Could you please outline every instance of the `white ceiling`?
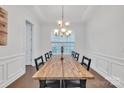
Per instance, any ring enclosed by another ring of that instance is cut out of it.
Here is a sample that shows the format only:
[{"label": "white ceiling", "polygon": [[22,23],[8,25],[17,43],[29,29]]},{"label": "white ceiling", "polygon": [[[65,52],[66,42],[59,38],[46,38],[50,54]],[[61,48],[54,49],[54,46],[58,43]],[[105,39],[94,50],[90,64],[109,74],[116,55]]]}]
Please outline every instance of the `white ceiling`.
[{"label": "white ceiling", "polygon": [[[42,21],[50,23],[54,23],[58,20],[61,19],[62,13],[62,6],[58,5],[42,5],[38,6],[34,6],[36,12],[39,16]],[[72,23],[78,23],[82,22],[82,17],[84,13],[88,7],[89,6],[83,5],[67,5],[65,6],[64,7],[64,20],[67,21],[71,22]]]}]

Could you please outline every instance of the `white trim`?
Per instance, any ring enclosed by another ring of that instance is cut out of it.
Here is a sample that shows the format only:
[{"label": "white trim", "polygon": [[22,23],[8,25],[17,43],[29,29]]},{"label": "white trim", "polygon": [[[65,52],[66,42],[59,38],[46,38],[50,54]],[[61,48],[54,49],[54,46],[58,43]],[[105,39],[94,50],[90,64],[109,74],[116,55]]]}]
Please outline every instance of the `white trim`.
[{"label": "white trim", "polygon": [[[124,59],[124,58],[113,56],[107,55],[102,53],[91,51],[93,50],[89,50],[87,49],[86,51],[91,53],[92,54],[93,54],[100,57],[107,58],[108,60],[116,60],[120,62],[115,64],[123,65],[124,67],[124,62],[123,63],[120,61],[124,61]],[[114,61],[112,62],[115,63]],[[87,54],[87,53],[86,52],[86,54]]]},{"label": "white trim", "polygon": [[[30,20],[26,19],[25,22],[26,29],[25,27],[26,36],[25,34],[26,38],[25,36],[26,41],[25,44],[26,42],[25,48],[25,52],[26,50],[25,55],[25,61],[26,59],[25,65],[31,65],[32,65],[33,61],[33,52],[34,54],[33,48],[33,44],[34,38],[33,34],[34,30],[33,32],[34,28],[34,25]],[[29,35],[29,32],[27,30],[27,24],[30,24],[31,28],[31,34],[30,32],[31,38],[31,43],[30,41],[31,45],[31,62],[28,64],[27,63],[27,42],[30,42],[28,41],[27,40],[27,35]]]},{"label": "white trim", "polygon": [[9,56],[1,57],[0,58],[1,62],[3,60],[6,60],[11,59],[16,57],[25,56],[25,53],[22,53],[18,54]]}]

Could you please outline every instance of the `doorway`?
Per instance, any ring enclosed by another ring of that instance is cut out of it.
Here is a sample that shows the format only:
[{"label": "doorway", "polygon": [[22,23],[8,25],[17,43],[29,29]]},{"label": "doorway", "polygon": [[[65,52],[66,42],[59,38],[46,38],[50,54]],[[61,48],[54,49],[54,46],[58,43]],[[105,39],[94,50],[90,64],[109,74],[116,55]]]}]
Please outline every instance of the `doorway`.
[{"label": "doorway", "polygon": [[33,24],[32,23],[26,20],[26,65],[32,65],[32,38]]}]

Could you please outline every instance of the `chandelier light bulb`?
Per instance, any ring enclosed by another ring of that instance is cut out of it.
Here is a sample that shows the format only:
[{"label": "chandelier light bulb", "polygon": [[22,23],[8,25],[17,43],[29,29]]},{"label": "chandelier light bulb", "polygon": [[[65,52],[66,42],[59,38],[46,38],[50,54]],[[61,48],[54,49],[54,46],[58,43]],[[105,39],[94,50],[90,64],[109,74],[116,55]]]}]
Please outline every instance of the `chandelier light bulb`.
[{"label": "chandelier light bulb", "polygon": [[60,30],[56,29],[54,31],[54,35],[58,35],[59,31]]},{"label": "chandelier light bulb", "polygon": [[58,29],[54,29],[54,32],[58,32],[59,30]]},{"label": "chandelier light bulb", "polygon": [[68,33],[71,34],[73,32],[70,30],[68,30]]},{"label": "chandelier light bulb", "polygon": [[61,30],[63,33],[67,31],[66,30],[65,28],[61,28]]},{"label": "chandelier light bulb", "polygon": [[66,36],[69,36],[69,34],[70,33],[66,32]]},{"label": "chandelier light bulb", "polygon": [[65,26],[69,26],[71,24],[69,22],[65,22]]},{"label": "chandelier light bulb", "polygon": [[62,24],[62,20],[58,20],[59,21],[57,22],[60,26]]}]

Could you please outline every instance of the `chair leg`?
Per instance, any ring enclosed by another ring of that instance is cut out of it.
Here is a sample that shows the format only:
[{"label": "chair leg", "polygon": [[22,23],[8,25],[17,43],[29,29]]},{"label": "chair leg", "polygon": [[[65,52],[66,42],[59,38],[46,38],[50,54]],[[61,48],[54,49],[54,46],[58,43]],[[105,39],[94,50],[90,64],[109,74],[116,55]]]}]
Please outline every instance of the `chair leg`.
[{"label": "chair leg", "polygon": [[86,88],[86,80],[80,80],[80,88]]},{"label": "chair leg", "polygon": [[67,80],[64,80],[64,87],[67,88]]},{"label": "chair leg", "polygon": [[44,80],[44,88],[47,87],[46,80]]},{"label": "chair leg", "polygon": [[41,82],[38,83],[40,84],[39,88],[43,88],[43,86]]},{"label": "chair leg", "polygon": [[39,81],[40,86],[38,87],[42,88],[45,88],[46,86],[46,80],[44,81]]}]

